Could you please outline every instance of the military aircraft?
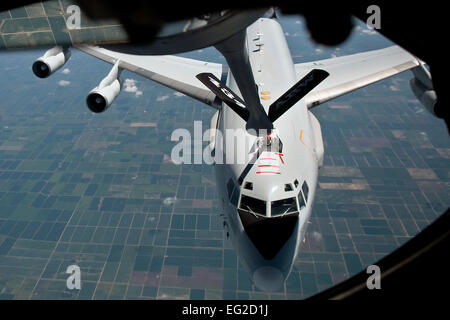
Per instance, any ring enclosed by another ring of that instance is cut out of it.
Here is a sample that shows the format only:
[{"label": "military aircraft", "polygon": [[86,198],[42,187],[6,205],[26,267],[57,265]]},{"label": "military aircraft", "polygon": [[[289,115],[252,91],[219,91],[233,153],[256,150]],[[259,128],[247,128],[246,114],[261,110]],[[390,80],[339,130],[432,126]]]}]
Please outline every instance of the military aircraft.
[{"label": "military aircraft", "polygon": [[[114,65],[108,75],[87,95],[86,102],[91,112],[100,113],[109,108],[121,90],[120,72],[125,69],[164,85],[216,109],[211,121],[210,150],[214,156],[221,155],[226,161],[214,161],[219,199],[223,208],[224,228],[254,284],[263,291],[276,291],[283,285],[302,246],[315,197],[319,169],[322,165],[324,152],[320,123],[310,110],[339,96],[410,69],[414,75],[410,83],[412,90],[428,111],[434,113],[436,98],[429,72],[423,62],[398,46],[316,61],[294,64],[281,26],[273,9],[236,12],[225,12],[193,19],[174,25],[174,29],[164,29],[162,36],[148,45],[95,46],[78,43],[71,46],[57,45],[35,61],[32,68],[36,76],[43,78],[50,76],[68,61],[72,47]],[[169,54],[207,47],[214,46],[226,59],[227,65],[189,59]],[[240,132],[239,137],[247,140],[237,152],[245,157],[245,161],[237,161],[234,156],[234,141],[226,135],[215,134],[227,130]]]}]

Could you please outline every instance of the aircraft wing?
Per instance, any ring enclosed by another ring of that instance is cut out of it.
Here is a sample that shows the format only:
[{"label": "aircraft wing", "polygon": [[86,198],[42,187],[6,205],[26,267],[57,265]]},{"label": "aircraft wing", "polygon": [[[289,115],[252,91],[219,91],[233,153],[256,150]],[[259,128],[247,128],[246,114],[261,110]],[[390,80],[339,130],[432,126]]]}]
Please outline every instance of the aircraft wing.
[{"label": "aircraft wing", "polygon": [[407,70],[415,67],[419,65],[419,60],[408,52],[398,46],[392,46],[383,49],[370,51],[351,55],[333,58],[305,63],[295,64],[297,78],[300,79],[313,69],[322,69],[326,71],[331,75],[321,83],[305,97],[309,109],[344,94]]},{"label": "aircraft wing", "polygon": [[135,55],[119,53],[95,46],[83,45],[76,45],[74,47],[86,53],[112,64],[119,60],[119,67],[140,75],[184,94],[216,108],[220,108],[218,104],[214,102],[217,97],[195,77],[197,74],[205,72],[211,73],[220,79],[227,70],[224,66],[220,64],[201,61],[170,55],[159,56]]}]

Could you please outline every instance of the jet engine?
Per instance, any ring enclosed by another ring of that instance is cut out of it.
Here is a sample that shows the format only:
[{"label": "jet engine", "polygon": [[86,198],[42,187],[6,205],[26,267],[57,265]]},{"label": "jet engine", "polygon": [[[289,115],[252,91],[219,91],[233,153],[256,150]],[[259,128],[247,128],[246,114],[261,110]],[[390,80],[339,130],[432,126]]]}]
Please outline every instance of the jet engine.
[{"label": "jet engine", "polygon": [[440,104],[438,104],[437,99],[436,92],[434,91],[430,72],[426,69],[422,62],[420,62],[420,65],[411,70],[415,76],[410,81],[410,86],[414,94],[417,98],[428,111],[435,116],[440,118],[443,117],[443,112],[440,108]]},{"label": "jet engine", "polygon": [[109,107],[120,92],[121,88],[121,83],[118,78],[120,74],[119,65],[119,61],[118,59],[107,76],[102,80],[98,86],[91,90],[86,99],[87,106],[92,112],[96,113],[100,113],[105,111]]},{"label": "jet engine", "polygon": [[42,78],[46,78],[52,74],[66,63],[69,59],[71,55],[71,52],[69,48],[64,48],[60,46],[56,46],[46,51],[44,55],[36,60],[33,64],[32,67],[33,72],[37,77]]}]

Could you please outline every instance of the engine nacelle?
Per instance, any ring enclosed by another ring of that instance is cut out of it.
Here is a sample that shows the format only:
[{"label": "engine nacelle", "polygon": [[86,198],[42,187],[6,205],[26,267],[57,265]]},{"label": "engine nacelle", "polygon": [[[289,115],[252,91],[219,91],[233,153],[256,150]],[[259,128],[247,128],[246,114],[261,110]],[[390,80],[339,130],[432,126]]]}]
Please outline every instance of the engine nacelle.
[{"label": "engine nacelle", "polygon": [[410,70],[414,73],[414,78],[410,80],[410,85],[412,90],[414,94],[417,98],[428,111],[435,116],[439,118],[443,118],[445,114],[442,106],[437,99],[436,93],[434,90],[431,75],[427,68],[425,66],[423,62],[419,60],[419,64],[420,65]]},{"label": "engine nacelle", "polygon": [[91,90],[86,99],[87,106],[92,112],[96,113],[100,113],[105,111],[109,107],[120,92],[121,88],[121,83],[118,77],[120,72],[119,69],[119,61],[117,61],[107,76],[102,80],[98,86]]},{"label": "engine nacelle", "polygon": [[33,72],[37,77],[41,78],[45,78],[49,76],[64,65],[69,59],[71,55],[71,52],[69,48],[64,48],[60,46],[56,46],[46,51],[42,57],[39,58],[33,63],[32,68]]},{"label": "engine nacelle", "polygon": [[99,113],[103,112],[111,105],[113,101],[117,96],[120,92],[121,88],[120,80],[116,79],[109,85],[105,87],[101,88],[94,88],[88,95],[86,101],[88,107],[91,111],[95,113]]},{"label": "engine nacelle", "polygon": [[412,78],[410,81],[410,86],[415,96],[430,113],[439,118],[440,113],[437,109],[437,98],[436,94],[434,90],[426,87],[416,78]]}]

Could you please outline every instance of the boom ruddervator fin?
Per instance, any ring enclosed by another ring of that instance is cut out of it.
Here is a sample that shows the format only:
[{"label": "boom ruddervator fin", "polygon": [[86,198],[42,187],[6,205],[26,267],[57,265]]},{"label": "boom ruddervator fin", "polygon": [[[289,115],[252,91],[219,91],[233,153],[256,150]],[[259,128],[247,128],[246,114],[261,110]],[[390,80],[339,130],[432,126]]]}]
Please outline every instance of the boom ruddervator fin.
[{"label": "boom ruddervator fin", "polygon": [[323,70],[319,69],[313,69],[280,97],[275,102],[270,105],[268,115],[270,120],[274,122],[293,106],[296,103],[304,97],[320,83],[329,76],[329,73]]},{"label": "boom ruddervator fin", "polygon": [[236,94],[229,88],[218,79],[211,73],[199,73],[196,77],[217,96],[217,97],[223,101],[245,121],[247,122],[249,117],[249,112],[245,106],[245,102]]},{"label": "boom ruddervator fin", "polygon": [[[304,97],[320,83],[329,76],[329,73],[320,69],[313,69],[280,97],[275,102],[270,105],[268,116],[272,123],[280,117],[296,103]],[[245,106],[245,102],[229,88],[218,79],[212,73],[199,73],[196,77],[220,99],[223,101],[245,121],[247,121],[249,117],[249,112]]]}]

